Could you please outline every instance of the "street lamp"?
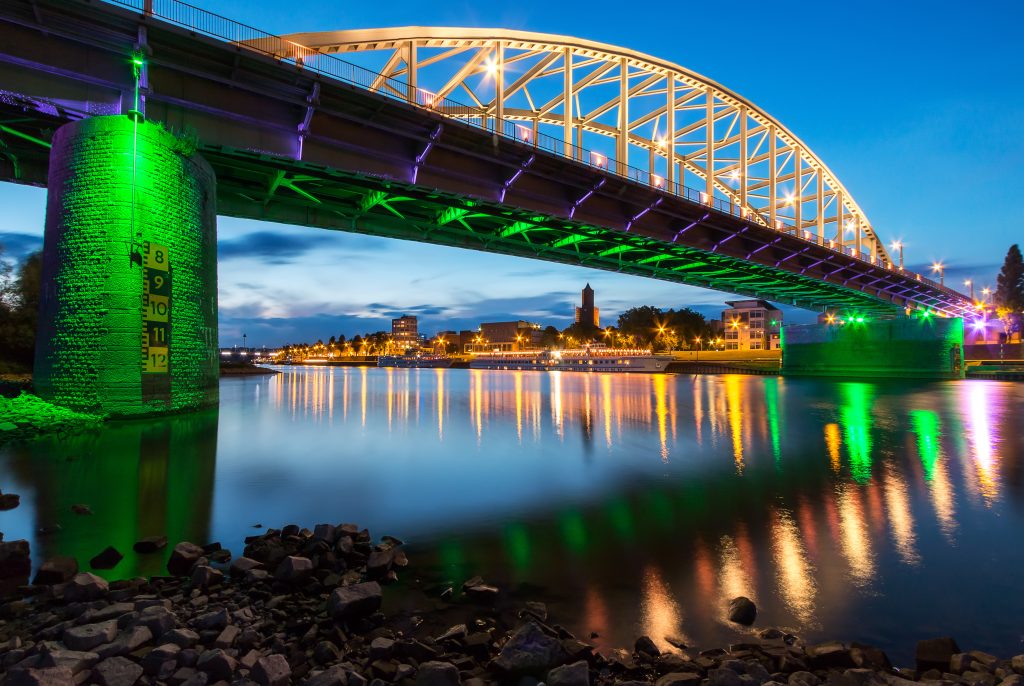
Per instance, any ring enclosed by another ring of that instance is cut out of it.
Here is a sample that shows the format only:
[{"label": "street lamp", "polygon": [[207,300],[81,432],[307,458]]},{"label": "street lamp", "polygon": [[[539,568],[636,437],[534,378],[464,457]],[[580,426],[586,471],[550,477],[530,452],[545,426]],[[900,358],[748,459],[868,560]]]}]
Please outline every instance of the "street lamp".
[{"label": "street lamp", "polygon": [[970,287],[970,299],[973,303],[975,298],[973,281],[969,279],[964,281],[964,285]]},{"label": "street lamp", "polygon": [[899,270],[902,272],[904,268],[904,262],[903,245],[901,241],[894,241],[892,244],[892,248],[899,251]]},{"label": "street lamp", "polygon": [[939,274],[940,282],[940,286],[944,286],[944,265],[940,262],[934,262],[931,268],[933,272],[937,272]]}]

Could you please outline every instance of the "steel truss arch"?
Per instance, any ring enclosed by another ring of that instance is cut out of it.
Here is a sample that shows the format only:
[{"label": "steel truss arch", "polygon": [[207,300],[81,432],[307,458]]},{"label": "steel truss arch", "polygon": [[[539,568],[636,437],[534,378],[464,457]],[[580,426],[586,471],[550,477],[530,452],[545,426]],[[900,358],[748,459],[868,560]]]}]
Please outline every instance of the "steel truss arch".
[{"label": "steel truss arch", "polygon": [[[282,45],[291,46],[278,56],[301,62],[315,54],[338,54],[349,60],[367,59],[372,70],[380,74],[369,87],[457,118],[493,119],[503,131],[529,143],[560,138],[563,155],[683,195],[693,186],[703,202],[728,204],[753,221],[892,269],[893,262],[859,204],[824,162],[787,127],[747,99],[716,82],[682,66],[626,48],[568,36],[502,29],[416,26],[292,34],[282,37]],[[473,101],[470,108],[448,105],[458,99]]]}]

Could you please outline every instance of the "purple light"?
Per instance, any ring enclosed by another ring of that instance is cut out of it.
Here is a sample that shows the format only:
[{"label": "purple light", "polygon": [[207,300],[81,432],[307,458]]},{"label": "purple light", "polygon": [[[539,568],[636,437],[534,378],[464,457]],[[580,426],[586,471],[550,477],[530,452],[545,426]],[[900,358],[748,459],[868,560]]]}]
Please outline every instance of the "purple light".
[{"label": "purple light", "polygon": [[986,325],[985,321],[981,320],[976,320],[973,324],[974,329],[979,331],[985,329]]}]

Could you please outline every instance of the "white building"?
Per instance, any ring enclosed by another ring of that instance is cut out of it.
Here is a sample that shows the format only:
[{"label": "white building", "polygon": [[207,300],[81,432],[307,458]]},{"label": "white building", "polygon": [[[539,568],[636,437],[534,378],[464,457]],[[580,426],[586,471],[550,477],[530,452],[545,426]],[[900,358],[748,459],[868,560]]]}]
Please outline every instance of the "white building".
[{"label": "white building", "polygon": [[781,348],[781,338],[780,334],[783,322],[782,311],[763,300],[726,301],[731,309],[724,310],[722,316],[723,335],[726,350],[754,351],[759,350],[777,350]]}]

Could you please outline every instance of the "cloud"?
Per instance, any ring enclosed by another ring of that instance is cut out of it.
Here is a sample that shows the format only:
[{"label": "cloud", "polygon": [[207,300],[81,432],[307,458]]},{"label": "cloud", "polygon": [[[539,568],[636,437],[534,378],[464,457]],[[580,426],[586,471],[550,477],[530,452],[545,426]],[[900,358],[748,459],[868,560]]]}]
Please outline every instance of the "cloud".
[{"label": "cloud", "polygon": [[42,249],[43,239],[41,235],[37,235],[17,232],[0,232],[0,243],[4,248],[4,252],[7,257],[19,261],[28,255],[34,252]]},{"label": "cloud", "polygon": [[287,264],[295,261],[295,259],[315,249],[320,241],[318,235],[311,233],[284,233],[269,231],[258,231],[229,239],[223,239],[218,242],[218,256],[220,260],[251,258],[262,258],[267,262],[273,264]]}]

